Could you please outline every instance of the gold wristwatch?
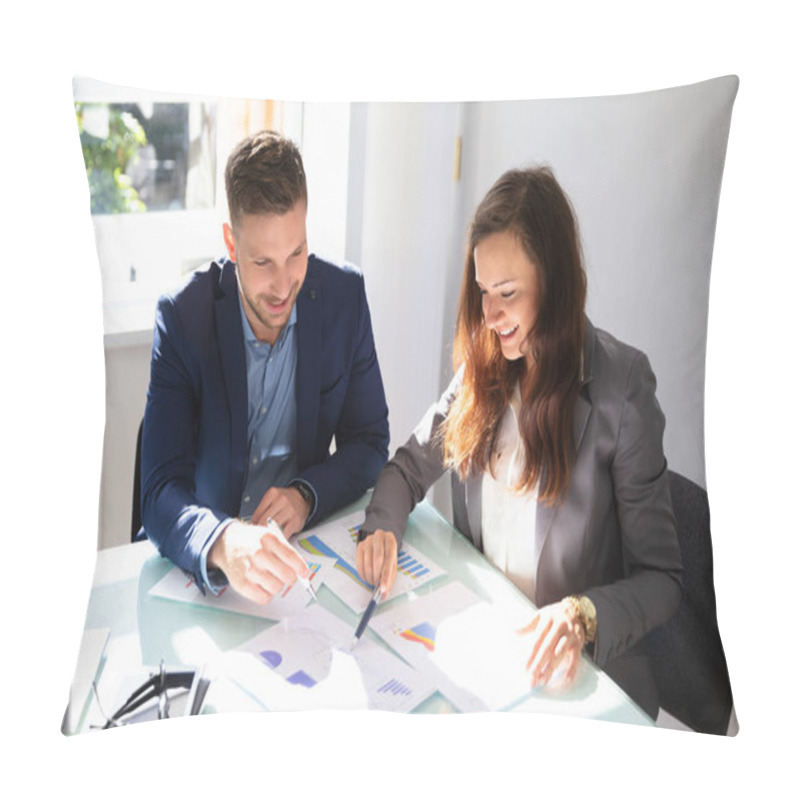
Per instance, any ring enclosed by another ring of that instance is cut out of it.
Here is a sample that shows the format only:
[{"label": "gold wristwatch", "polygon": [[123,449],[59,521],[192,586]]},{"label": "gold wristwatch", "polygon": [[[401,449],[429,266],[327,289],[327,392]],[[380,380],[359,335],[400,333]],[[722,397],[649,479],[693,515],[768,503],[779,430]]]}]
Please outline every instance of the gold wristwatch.
[{"label": "gold wristwatch", "polygon": [[593,603],[588,597],[581,595],[573,595],[566,598],[584,628],[586,642],[594,642],[596,638],[597,628],[597,617],[595,607]]}]

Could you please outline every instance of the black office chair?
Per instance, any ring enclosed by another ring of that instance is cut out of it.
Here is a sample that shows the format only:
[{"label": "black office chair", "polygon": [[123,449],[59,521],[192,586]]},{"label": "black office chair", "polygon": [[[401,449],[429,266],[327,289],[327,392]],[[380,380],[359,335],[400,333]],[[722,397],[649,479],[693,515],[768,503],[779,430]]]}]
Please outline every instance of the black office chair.
[{"label": "black office chair", "polygon": [[673,618],[649,634],[644,641],[659,690],[660,707],[695,731],[723,735],[727,733],[733,702],[727,665],[718,629],[714,587],[709,507],[707,493],[687,478],[669,471],[670,486],[684,570],[682,603]]},{"label": "black office chair", "polygon": [[136,541],[142,526],[141,519],[141,457],[142,441],[143,419],[139,425],[136,444],[133,489],[132,507],[131,540],[132,542]]}]

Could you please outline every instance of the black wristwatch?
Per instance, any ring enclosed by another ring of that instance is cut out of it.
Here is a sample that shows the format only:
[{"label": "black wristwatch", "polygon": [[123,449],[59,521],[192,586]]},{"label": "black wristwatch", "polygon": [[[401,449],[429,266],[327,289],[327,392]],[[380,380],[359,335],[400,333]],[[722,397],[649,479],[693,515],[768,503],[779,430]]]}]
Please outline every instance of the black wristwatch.
[{"label": "black wristwatch", "polygon": [[289,487],[297,490],[305,502],[306,501],[309,505],[310,509],[309,514],[314,511],[315,496],[309,484],[300,479],[296,479],[290,482]]}]

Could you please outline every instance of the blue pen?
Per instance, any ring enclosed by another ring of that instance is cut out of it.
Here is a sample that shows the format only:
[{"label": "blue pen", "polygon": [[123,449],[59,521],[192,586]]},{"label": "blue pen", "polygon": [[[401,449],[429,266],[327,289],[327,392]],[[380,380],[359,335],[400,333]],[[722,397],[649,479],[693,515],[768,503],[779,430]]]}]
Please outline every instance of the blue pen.
[{"label": "blue pen", "polygon": [[371,618],[377,606],[382,594],[379,584],[375,590],[360,621],[350,646],[353,647],[358,641],[366,629]]}]

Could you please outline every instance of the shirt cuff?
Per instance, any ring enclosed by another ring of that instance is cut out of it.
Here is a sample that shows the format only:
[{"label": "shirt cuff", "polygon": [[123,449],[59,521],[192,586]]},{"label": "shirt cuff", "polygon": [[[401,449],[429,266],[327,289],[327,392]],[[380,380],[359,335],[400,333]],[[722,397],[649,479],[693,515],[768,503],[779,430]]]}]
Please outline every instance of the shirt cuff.
[{"label": "shirt cuff", "polygon": [[219,537],[233,520],[230,518],[226,518],[216,527],[202,548],[200,555],[200,569],[204,586],[208,588],[214,595],[219,595],[222,590],[228,585],[228,581],[222,570],[215,568],[208,568],[207,561],[210,550]]}]

